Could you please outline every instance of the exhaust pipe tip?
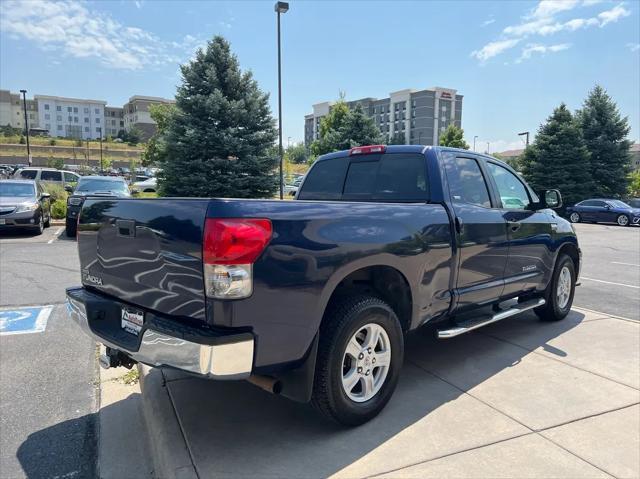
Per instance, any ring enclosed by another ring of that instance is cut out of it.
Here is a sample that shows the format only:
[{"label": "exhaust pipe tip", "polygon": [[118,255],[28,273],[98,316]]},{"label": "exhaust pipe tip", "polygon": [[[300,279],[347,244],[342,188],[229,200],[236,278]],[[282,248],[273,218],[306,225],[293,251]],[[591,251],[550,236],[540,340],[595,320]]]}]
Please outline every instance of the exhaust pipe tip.
[{"label": "exhaust pipe tip", "polygon": [[282,383],[277,379],[267,376],[251,375],[247,380],[247,381],[264,390],[272,394],[279,395],[282,391]]}]

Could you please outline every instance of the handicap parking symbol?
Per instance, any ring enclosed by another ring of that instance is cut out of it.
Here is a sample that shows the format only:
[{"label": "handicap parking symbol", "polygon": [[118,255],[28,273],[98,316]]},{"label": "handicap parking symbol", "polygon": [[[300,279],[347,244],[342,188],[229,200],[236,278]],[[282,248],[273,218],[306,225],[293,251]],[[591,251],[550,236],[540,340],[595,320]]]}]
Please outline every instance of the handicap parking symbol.
[{"label": "handicap parking symbol", "polygon": [[42,306],[40,307],[24,307],[0,310],[0,335],[8,335],[34,333],[42,332],[45,330],[48,319],[53,308],[52,306]]}]

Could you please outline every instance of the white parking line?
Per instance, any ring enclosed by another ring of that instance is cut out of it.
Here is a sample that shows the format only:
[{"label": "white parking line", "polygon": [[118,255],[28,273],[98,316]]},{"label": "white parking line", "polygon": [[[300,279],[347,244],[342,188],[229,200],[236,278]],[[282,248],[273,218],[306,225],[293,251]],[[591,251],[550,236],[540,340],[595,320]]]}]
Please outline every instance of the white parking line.
[{"label": "white parking line", "polygon": [[640,286],[631,285],[613,282],[596,279],[584,277],[585,276],[581,276],[580,279],[583,280],[591,281],[608,284],[626,287],[637,289],[640,289]]},{"label": "white parking line", "polygon": [[627,265],[631,266],[640,267],[640,264],[629,263],[621,262],[612,262],[612,264]]},{"label": "white parking line", "polygon": [[64,227],[60,227],[54,234],[53,238],[50,239],[47,243],[47,244],[51,244],[62,232],[64,229]]}]

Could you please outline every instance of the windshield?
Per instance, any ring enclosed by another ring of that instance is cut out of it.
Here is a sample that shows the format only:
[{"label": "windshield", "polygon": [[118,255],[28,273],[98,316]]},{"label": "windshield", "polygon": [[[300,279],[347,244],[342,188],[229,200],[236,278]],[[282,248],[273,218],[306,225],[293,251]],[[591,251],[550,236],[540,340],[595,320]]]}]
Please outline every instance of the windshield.
[{"label": "windshield", "polygon": [[612,201],[608,201],[608,203],[615,207],[620,208],[629,208],[631,207],[627,204],[619,200],[610,200]]},{"label": "windshield", "polygon": [[8,183],[0,182],[0,197],[26,197],[24,198],[33,197],[35,194],[34,185],[30,184]]},{"label": "windshield", "polygon": [[122,181],[116,181],[105,179],[87,179],[81,178],[75,191],[80,192],[88,192],[105,191],[125,193],[128,194],[128,189],[126,184]]}]

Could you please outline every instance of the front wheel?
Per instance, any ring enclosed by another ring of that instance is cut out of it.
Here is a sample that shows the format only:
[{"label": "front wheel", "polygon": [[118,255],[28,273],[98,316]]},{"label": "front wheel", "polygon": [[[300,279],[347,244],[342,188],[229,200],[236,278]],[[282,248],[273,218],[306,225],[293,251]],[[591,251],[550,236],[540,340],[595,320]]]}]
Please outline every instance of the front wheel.
[{"label": "front wheel", "polygon": [[77,224],[72,218],[71,222],[69,218],[67,218],[65,224],[66,236],[68,237],[72,237],[76,236]]},{"label": "front wheel", "polygon": [[359,295],[338,302],[328,311],[321,327],[313,391],[312,404],[324,415],[344,425],[353,426],[363,424],[377,415],[385,406],[394,392],[402,365],[404,350],[404,341],[402,329],[396,314],[388,304],[375,296]]},{"label": "front wheel", "polygon": [[580,222],[580,215],[576,212],[572,212],[569,218],[572,223],[576,223]]},{"label": "front wheel", "polygon": [[628,226],[629,224],[629,219],[627,215],[622,214],[617,217],[616,221],[619,226]]},{"label": "front wheel", "polygon": [[572,259],[567,254],[562,254],[558,259],[551,281],[548,286],[545,295],[546,304],[534,310],[540,319],[544,321],[556,321],[564,319],[568,314],[571,308],[575,291],[576,275],[575,266]]},{"label": "front wheel", "polygon": [[40,235],[43,233],[44,229],[44,212],[42,212],[39,217],[38,223],[33,230],[36,235]]}]

